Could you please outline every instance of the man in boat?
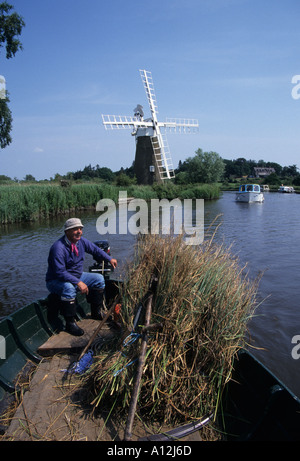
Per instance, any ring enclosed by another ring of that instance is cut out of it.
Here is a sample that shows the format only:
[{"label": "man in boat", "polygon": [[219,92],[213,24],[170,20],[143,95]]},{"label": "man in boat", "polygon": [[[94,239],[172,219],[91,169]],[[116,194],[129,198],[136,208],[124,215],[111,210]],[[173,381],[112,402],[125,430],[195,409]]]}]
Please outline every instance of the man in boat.
[{"label": "man in boat", "polygon": [[[66,321],[66,325],[65,330],[71,334],[79,337],[85,333],[77,324],[75,320],[76,312],[76,295],[78,291],[87,295],[87,299],[91,306],[91,315],[93,319],[101,320],[103,311],[103,299],[105,284],[104,278],[101,274],[95,273],[83,272],[83,266],[85,253],[91,254],[96,261],[100,262],[104,260],[108,261],[115,268],[117,265],[117,260],[110,257],[107,253],[91,242],[82,236],[83,225],[80,219],[76,218],[69,218],[64,225],[64,235],[51,246],[48,259],[48,268],[46,276],[46,285],[49,292],[60,296],[60,310]],[[49,315],[55,318],[58,313],[57,306],[51,306]]]}]

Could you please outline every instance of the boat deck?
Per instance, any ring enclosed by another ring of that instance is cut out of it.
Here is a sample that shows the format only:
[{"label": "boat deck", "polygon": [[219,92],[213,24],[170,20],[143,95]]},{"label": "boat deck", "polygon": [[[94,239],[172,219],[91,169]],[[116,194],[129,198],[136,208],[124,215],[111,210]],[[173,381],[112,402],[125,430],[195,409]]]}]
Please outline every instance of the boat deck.
[{"label": "boat deck", "polygon": [[[100,322],[87,318],[78,322],[85,332],[82,337],[75,337],[63,331],[58,334],[49,337],[46,342],[40,345],[38,352],[43,358],[36,367],[34,375],[28,389],[24,394],[9,427],[5,433],[5,440],[23,441],[30,440],[57,440],[61,441],[82,440],[95,440],[99,439],[100,430],[103,425],[103,419],[89,417],[89,409],[82,406],[80,396],[73,395],[71,382],[73,377],[66,371],[78,359],[78,355],[88,343]],[[106,324],[101,331],[101,338],[106,339],[112,337],[115,332]],[[106,435],[110,441],[115,434]],[[105,427],[104,432],[110,432]]]},{"label": "boat deck", "polygon": [[[94,417],[91,407],[83,403],[83,390],[76,386],[78,376],[67,372],[78,359],[80,353],[88,343],[100,322],[88,318],[77,322],[86,333],[80,337],[74,337],[63,331],[56,335],[52,336],[38,348],[38,353],[43,357],[37,366],[29,387],[24,394],[5,434],[2,440],[14,441],[123,441],[126,419],[122,421],[106,422],[107,413],[104,411]],[[133,429],[133,441],[151,434],[137,419]],[[101,330],[99,336],[105,340],[114,337],[115,329],[106,324]],[[185,441],[201,441],[200,432],[197,431],[181,439]]]},{"label": "boat deck", "polygon": [[72,358],[64,356],[56,356],[50,359],[46,359],[40,363],[37,369],[29,388],[24,394],[23,398],[5,434],[5,440],[14,441],[71,441],[75,440],[80,441],[94,441],[98,439],[101,427],[99,426],[102,421],[95,420],[89,416],[87,409],[83,408],[74,398],[69,398],[68,394],[70,391],[69,382],[65,382],[65,374],[62,370],[66,369],[70,365]]},{"label": "boat deck", "polygon": [[[51,357],[57,354],[66,354],[68,355],[81,352],[87,344],[99,325],[99,321],[89,318],[83,319],[78,323],[84,331],[84,335],[79,337],[73,336],[62,330],[59,334],[51,336],[47,341],[38,347],[37,352],[43,357]],[[101,338],[106,339],[114,335],[114,331],[107,326],[101,330]]]}]

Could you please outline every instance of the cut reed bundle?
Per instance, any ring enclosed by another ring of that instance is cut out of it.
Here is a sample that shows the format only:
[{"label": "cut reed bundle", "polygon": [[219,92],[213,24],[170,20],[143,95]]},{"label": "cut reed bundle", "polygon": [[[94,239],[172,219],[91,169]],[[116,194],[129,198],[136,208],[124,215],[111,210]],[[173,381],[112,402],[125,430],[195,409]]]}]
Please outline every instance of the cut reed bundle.
[{"label": "cut reed bundle", "polygon": [[[84,376],[83,381],[93,391],[93,402],[94,406],[108,402],[120,411],[120,408],[128,409],[135,374],[140,342],[138,334],[141,330],[133,327],[138,307],[148,291],[151,277],[154,273],[158,279],[157,287],[153,298],[151,323],[163,323],[162,328],[149,333],[148,345],[139,398],[139,410],[154,420],[175,424],[188,420],[200,418],[216,411],[220,395],[225,383],[230,377],[234,355],[243,344],[247,322],[254,312],[257,283],[251,282],[244,277],[236,259],[224,247],[208,242],[197,248],[183,244],[182,237],[174,238],[165,238],[157,236],[144,236],[137,245],[135,261],[128,271],[128,277],[122,289],[122,320],[129,334],[112,344],[98,356],[89,372]],[[141,315],[138,319],[139,326],[143,325],[144,320]]]}]

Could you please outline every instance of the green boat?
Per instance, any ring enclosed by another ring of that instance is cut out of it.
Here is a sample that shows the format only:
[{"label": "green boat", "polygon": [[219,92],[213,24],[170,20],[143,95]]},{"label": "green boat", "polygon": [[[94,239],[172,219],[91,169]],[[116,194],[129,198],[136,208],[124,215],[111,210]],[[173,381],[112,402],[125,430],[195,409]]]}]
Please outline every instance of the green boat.
[{"label": "green boat", "polygon": [[[241,349],[235,360],[232,378],[226,386],[222,396],[219,415],[219,420],[227,441],[300,441],[300,400],[261,363],[247,350]],[[51,301],[50,296],[44,299],[36,301],[18,310],[0,321],[0,413],[2,414],[11,396],[18,392],[16,378],[29,362],[37,364],[44,358],[39,352],[42,345],[55,335],[55,331],[47,319],[47,305]],[[139,439],[154,441],[177,440],[197,431],[211,419],[209,417],[199,422],[193,422],[164,434],[155,435]],[[121,282],[113,278],[107,269],[101,268],[106,271],[106,296],[108,301],[116,296]],[[78,320],[88,319],[90,307],[84,296],[78,295]],[[90,270],[99,270],[95,264]]]}]

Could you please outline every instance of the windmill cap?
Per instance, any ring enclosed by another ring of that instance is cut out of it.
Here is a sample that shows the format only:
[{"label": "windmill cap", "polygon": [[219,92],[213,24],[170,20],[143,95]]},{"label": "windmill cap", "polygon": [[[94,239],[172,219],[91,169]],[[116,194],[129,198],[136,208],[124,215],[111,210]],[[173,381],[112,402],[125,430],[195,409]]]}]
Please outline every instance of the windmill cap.
[{"label": "windmill cap", "polygon": [[67,220],[64,225],[64,231],[66,231],[73,228],[80,227],[84,227],[80,219],[76,218],[71,218]]}]

